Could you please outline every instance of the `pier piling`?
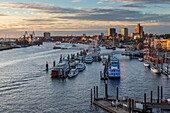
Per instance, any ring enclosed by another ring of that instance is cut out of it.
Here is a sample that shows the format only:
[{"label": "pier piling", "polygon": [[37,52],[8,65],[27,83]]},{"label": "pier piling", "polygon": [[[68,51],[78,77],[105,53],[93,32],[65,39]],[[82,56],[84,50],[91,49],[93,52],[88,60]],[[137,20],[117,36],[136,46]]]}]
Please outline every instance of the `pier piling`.
[{"label": "pier piling", "polygon": [[107,88],[107,83],[105,83],[105,97],[107,98],[108,97]]},{"label": "pier piling", "polygon": [[132,112],[130,113],[135,113],[133,112],[134,110],[134,99],[132,99],[132,111],[131,109]]},{"label": "pier piling", "polygon": [[46,71],[48,71],[48,62],[46,62]]},{"label": "pier piling", "polygon": [[94,102],[95,100],[95,85],[94,87]]},{"label": "pier piling", "polygon": [[152,105],[152,92],[151,90],[150,97],[150,101]]},{"label": "pier piling", "polygon": [[158,85],[157,94],[157,103],[159,103],[159,87]]},{"label": "pier piling", "polygon": [[91,106],[92,104],[92,87],[91,89]]},{"label": "pier piling", "polygon": [[131,99],[129,97],[129,113],[131,113]]},{"label": "pier piling", "polygon": [[118,96],[118,88],[117,86],[117,90],[116,99],[118,100],[119,99]]},{"label": "pier piling", "polygon": [[96,99],[98,99],[98,86],[96,86]]},{"label": "pier piling", "polygon": [[143,109],[145,113],[146,111],[146,93],[144,93],[144,106]]},{"label": "pier piling", "polygon": [[53,67],[55,67],[55,61],[53,61]]},{"label": "pier piling", "polygon": [[161,85],[161,101],[163,98],[163,87]]}]

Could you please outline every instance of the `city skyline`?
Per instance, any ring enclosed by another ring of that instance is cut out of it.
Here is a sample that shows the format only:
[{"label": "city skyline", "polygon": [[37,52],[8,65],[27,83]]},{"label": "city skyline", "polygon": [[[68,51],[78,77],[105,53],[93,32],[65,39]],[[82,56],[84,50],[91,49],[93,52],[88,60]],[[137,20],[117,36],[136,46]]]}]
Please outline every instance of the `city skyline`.
[{"label": "city skyline", "polygon": [[121,33],[121,28],[128,28],[129,33],[134,32],[134,27],[140,23],[144,27],[144,31],[147,33],[162,34],[169,33],[170,25],[170,0],[136,0],[138,1],[132,0],[92,0],[94,1],[86,0],[42,0],[37,0],[33,2],[29,2],[26,0],[15,0],[15,2],[12,0],[0,0],[0,37],[6,37],[4,36],[16,38],[24,34],[24,30],[29,32],[34,31],[37,35],[41,35],[45,32],[52,32],[53,35],[64,35],[63,31],[64,32],[68,33],[75,35],[79,35],[83,33],[90,35],[103,32],[103,33],[107,34],[107,28],[116,28],[117,33]]}]

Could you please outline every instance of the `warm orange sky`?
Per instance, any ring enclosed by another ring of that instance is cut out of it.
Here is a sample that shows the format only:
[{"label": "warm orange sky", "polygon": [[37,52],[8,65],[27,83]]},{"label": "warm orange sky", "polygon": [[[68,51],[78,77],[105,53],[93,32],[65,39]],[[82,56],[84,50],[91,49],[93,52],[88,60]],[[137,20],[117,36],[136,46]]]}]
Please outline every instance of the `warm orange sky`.
[{"label": "warm orange sky", "polygon": [[139,23],[144,27],[144,31],[148,33],[149,32],[158,34],[169,33],[170,25],[170,0],[92,0],[36,0],[33,2],[28,2],[28,0],[0,0],[0,37],[18,37],[22,35],[26,31],[35,31],[36,35],[41,35],[45,31],[49,31],[53,33],[53,35],[61,35],[60,31],[71,31],[68,32],[77,35],[81,34],[83,32],[90,35],[94,32],[95,34],[98,30],[98,33],[103,32],[106,34],[107,28],[111,27],[115,27],[118,33],[120,33],[121,28],[125,27],[129,28],[129,33],[134,31],[134,26]]}]

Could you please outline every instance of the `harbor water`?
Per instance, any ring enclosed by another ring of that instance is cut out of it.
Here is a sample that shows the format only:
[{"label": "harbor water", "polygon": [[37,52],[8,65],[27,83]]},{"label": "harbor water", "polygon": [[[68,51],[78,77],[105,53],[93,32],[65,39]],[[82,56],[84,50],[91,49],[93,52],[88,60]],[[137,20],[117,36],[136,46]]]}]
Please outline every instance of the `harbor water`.
[{"label": "harbor water", "polygon": [[[50,69],[47,73],[45,70],[45,65],[47,60],[50,68],[52,68],[54,59],[58,63],[61,54],[66,57],[69,54],[73,54],[82,51],[80,50],[88,48],[88,45],[77,44],[76,47],[71,47],[71,44],[61,44],[70,48],[65,50],[57,49],[53,49],[54,43],[45,43],[41,46],[33,46],[25,48],[21,48],[3,51],[0,52],[0,112],[12,112],[23,113],[31,112],[40,113],[44,112],[53,113],[71,113],[75,112],[88,113],[104,113],[107,112],[98,107],[90,104],[90,91],[93,86],[99,86],[99,97],[104,97],[104,81],[100,81],[100,71],[103,71],[103,67],[102,62],[94,62],[91,64],[86,64],[86,69],[77,76],[71,79],[67,78],[63,80],[61,79],[52,79],[50,75]],[[152,73],[150,69],[144,67],[143,62],[140,62],[136,59],[131,59],[127,56],[115,55],[118,59],[119,58],[121,70],[121,80],[108,80],[108,94],[111,96],[116,95],[116,88],[119,87],[119,92],[120,96],[142,97],[145,92],[149,98],[150,96],[150,91],[153,90],[153,98],[157,98],[157,86],[163,86],[164,91],[163,93],[164,97],[170,96],[170,79],[163,75],[157,75]],[[104,48],[102,48],[101,52],[110,52],[113,50],[107,50]],[[156,113],[165,112],[163,111],[157,110]]]}]

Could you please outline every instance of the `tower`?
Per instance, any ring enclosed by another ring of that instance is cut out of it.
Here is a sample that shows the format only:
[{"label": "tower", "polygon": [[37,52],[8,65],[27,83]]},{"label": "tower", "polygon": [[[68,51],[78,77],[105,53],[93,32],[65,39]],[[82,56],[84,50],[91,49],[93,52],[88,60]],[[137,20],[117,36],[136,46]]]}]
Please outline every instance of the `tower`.
[{"label": "tower", "polygon": [[108,28],[108,36],[112,36],[116,35],[116,29],[114,28]]}]

